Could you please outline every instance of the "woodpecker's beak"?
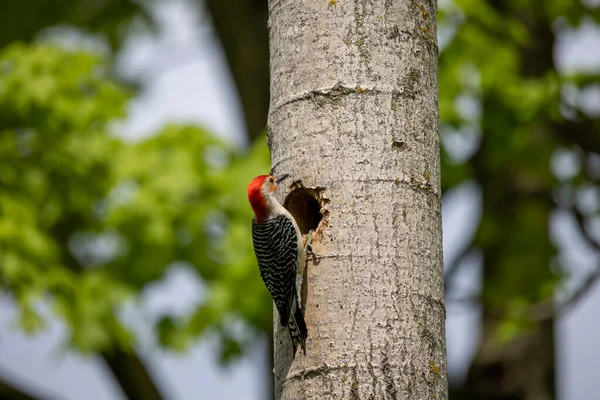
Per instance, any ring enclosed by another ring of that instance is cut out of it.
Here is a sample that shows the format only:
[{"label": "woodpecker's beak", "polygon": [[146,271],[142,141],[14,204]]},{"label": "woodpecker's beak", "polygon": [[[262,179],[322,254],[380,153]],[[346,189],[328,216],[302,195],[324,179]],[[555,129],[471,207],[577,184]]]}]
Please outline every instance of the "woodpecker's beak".
[{"label": "woodpecker's beak", "polygon": [[285,180],[289,175],[290,174],[282,174],[277,176],[276,177],[276,183],[278,184]]}]

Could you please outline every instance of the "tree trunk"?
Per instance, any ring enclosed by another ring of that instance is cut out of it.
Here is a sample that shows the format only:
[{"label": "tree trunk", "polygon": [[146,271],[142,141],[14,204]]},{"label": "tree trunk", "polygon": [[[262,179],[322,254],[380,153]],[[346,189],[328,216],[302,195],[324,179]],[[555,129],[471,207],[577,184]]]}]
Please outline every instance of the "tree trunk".
[{"label": "tree trunk", "polygon": [[442,263],[439,139],[437,129],[437,85],[436,2],[399,0],[337,0],[269,0],[271,96],[268,124],[269,143],[274,173],[291,173],[292,186],[280,189],[279,198],[294,215],[304,233],[318,226],[313,244],[320,261],[307,263],[301,293],[309,333],[306,357],[299,349],[293,361],[289,334],[275,322],[275,398],[280,399],[447,399],[447,390]]},{"label": "tree trunk", "polygon": [[[507,168],[496,170],[490,169],[485,160],[489,160],[494,149],[488,143],[493,133],[484,131],[480,151],[473,158],[478,182],[482,186],[483,208],[483,218],[494,223],[498,237],[493,240],[483,241],[481,226],[476,241],[483,254],[483,309],[480,341],[463,387],[453,399],[476,400],[551,400],[555,398],[554,318],[548,318],[539,323],[533,322],[512,339],[500,341],[498,333],[504,321],[508,318],[509,307],[517,296],[533,296],[532,303],[544,300],[536,297],[535,291],[521,286],[525,282],[530,281],[542,283],[550,281],[553,276],[549,266],[554,255],[554,249],[548,236],[550,216],[553,209],[551,197],[551,186],[539,186],[537,195],[519,188],[514,182],[519,182],[519,171],[512,171]],[[529,265],[527,271],[510,264],[514,257],[514,238],[518,233],[512,231],[514,226],[527,226],[532,228],[521,242],[526,243],[525,250],[518,248],[518,257],[537,261],[537,264]],[[536,219],[527,223],[523,222],[522,210],[536,210]],[[503,287],[502,298],[488,294],[499,287]],[[484,101],[484,112],[492,113],[494,109]],[[512,268],[512,274],[505,272]]]}]

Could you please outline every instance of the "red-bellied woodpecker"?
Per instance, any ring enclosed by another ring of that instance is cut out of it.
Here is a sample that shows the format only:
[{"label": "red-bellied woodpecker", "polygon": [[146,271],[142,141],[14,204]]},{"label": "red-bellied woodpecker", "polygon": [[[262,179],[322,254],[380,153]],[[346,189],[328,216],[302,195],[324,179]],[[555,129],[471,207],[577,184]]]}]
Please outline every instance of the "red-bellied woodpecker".
[{"label": "red-bellied woodpecker", "polygon": [[302,238],[300,230],[292,215],[275,199],[274,194],[278,184],[288,177],[288,173],[279,176],[261,175],[251,181],[248,187],[248,197],[255,214],[252,223],[252,234],[253,244],[261,276],[274,301],[280,317],[281,326],[287,326],[291,336],[294,356],[299,343],[306,355],[306,349],[307,327],[301,310],[299,293],[297,287],[297,274],[304,268],[305,251],[302,244]]}]

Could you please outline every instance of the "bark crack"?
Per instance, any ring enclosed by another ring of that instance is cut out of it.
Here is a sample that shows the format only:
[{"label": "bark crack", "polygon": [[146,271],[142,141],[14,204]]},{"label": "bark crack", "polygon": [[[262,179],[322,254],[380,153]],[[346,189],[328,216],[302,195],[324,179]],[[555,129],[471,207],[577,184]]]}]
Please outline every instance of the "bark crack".
[{"label": "bark crack", "polygon": [[332,101],[343,96],[358,95],[390,95],[395,103],[400,98],[414,100],[419,93],[412,90],[401,87],[397,89],[393,88],[389,90],[385,90],[374,87],[372,88],[363,87],[359,85],[352,87],[339,82],[334,85],[334,86],[318,89],[296,94],[288,97],[282,101],[273,106],[273,113],[281,108],[294,103],[306,100],[310,100],[318,104],[322,104],[328,101]]},{"label": "bark crack", "polygon": [[351,366],[345,365],[331,367],[325,364],[320,366],[311,368],[307,368],[294,373],[287,376],[286,381],[310,379],[331,373],[331,372],[344,371],[344,372],[348,370],[356,367],[356,365]]},{"label": "bark crack", "polygon": [[[428,182],[422,183],[415,180],[411,178],[407,179],[402,179],[398,179],[398,178],[392,181],[397,185],[401,185],[406,186],[413,190],[417,192],[429,194],[433,194],[437,199],[441,199],[440,193],[434,190],[432,185]],[[387,181],[386,179],[382,179],[383,181]]]},{"label": "bark crack", "polygon": [[368,333],[369,345],[370,345],[368,353],[367,370],[371,378],[372,390],[372,398],[375,398],[376,394],[377,382],[378,382],[377,377],[374,371],[373,356],[373,352],[374,352],[372,339],[371,334],[371,330],[369,327]]},{"label": "bark crack", "polygon": [[393,375],[392,367],[389,362],[387,354],[390,354],[390,342],[386,341],[382,355],[382,371],[384,376],[384,380],[386,389],[386,393],[391,397],[389,398],[395,399],[398,397]]}]

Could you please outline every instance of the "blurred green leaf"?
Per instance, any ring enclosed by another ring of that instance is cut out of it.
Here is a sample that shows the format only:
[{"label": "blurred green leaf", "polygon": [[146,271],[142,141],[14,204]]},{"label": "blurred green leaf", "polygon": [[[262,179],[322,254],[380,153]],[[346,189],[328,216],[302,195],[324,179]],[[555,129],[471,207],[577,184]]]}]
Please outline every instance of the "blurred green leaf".
[{"label": "blurred green leaf", "polygon": [[[269,171],[268,151],[264,141],[245,154],[240,154],[202,128],[191,126],[167,126],[148,139],[135,143],[119,140],[110,129],[111,123],[123,116],[131,92],[109,77],[105,59],[48,45],[29,46],[14,45],[0,51],[0,172],[0,246],[7,251],[0,253],[0,285],[14,295],[20,308],[19,325],[31,334],[44,327],[44,317],[36,311],[35,305],[44,300],[52,303],[51,309],[70,327],[70,345],[83,352],[104,350],[114,346],[126,349],[136,342],[129,326],[116,316],[124,304],[150,284],[162,279],[167,268],[175,262],[185,262],[201,278],[210,283],[205,299],[188,315],[162,315],[156,327],[159,344],[182,351],[201,336],[213,331],[222,336],[222,355],[226,360],[240,353],[249,340],[239,341],[225,332],[232,320],[243,321],[249,328],[251,338],[270,328],[271,302],[257,272],[250,239],[251,210],[246,201],[245,186],[254,176]],[[246,301],[238,300],[243,290]]]},{"label": "blurred green leaf", "polygon": [[[549,234],[550,219],[557,206],[554,195],[562,185],[550,169],[552,158],[558,148],[574,146],[582,151],[592,152],[595,143],[600,143],[600,135],[593,130],[586,132],[576,129],[595,126],[597,121],[579,125],[565,133],[562,126],[587,118],[577,104],[565,107],[565,87],[586,88],[598,84],[599,71],[584,73],[564,73],[556,67],[555,41],[559,26],[564,26],[565,21],[574,26],[597,19],[599,9],[588,8],[581,2],[567,2],[556,0],[542,3],[532,0],[518,1],[457,0],[441,5],[438,17],[441,25],[452,37],[439,54],[439,86],[440,122],[442,136],[449,131],[458,136],[463,132],[477,132],[475,151],[462,159],[453,156],[453,148],[442,139],[442,188],[447,191],[468,180],[478,183],[482,193],[482,217],[472,245],[481,250],[484,257],[482,299],[486,316],[500,316],[496,334],[502,343],[509,342],[529,329],[530,315],[526,312],[532,305],[551,300],[561,283],[562,273],[552,266],[558,252]],[[464,98],[473,99],[477,106],[475,117],[464,112]],[[580,173],[573,181],[580,184],[590,180],[589,176]]]}]

